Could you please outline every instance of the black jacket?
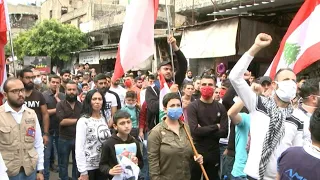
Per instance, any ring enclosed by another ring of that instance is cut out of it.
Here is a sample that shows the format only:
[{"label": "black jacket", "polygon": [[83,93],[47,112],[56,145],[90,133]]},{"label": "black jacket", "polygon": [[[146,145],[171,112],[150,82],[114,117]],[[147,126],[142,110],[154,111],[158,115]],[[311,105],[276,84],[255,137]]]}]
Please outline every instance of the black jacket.
[{"label": "black jacket", "polygon": [[117,133],[114,133],[108,140],[103,143],[102,147],[101,158],[99,166],[101,172],[109,177],[109,179],[112,179],[112,177],[109,173],[110,168],[111,169],[118,164],[119,164],[116,157],[115,146],[117,144],[127,144],[136,143],[137,148],[137,152],[136,156],[138,159],[138,165],[140,168],[140,170],[143,166],[143,159],[140,147],[139,142],[130,135],[126,141],[124,141],[115,134]]},{"label": "black jacket", "polygon": [[[233,106],[234,102],[234,100],[233,100],[237,94],[233,86],[230,86],[226,92],[223,98],[222,104],[224,105],[227,111]],[[228,145],[227,150],[228,148],[228,156],[230,156],[234,157],[235,155],[235,126],[231,121],[230,126],[230,131]],[[245,107],[240,111],[249,113],[248,112]]]},{"label": "black jacket", "polygon": [[[145,99],[147,104],[147,121],[148,129],[150,130],[154,127],[159,123],[159,99],[160,89],[156,86],[152,87],[148,87],[146,90],[146,95]],[[179,50],[175,52],[177,58],[177,62],[175,62],[175,66],[177,69],[175,77],[176,85],[177,83],[179,87],[181,87],[184,80],[187,69],[187,61],[183,53]]]}]

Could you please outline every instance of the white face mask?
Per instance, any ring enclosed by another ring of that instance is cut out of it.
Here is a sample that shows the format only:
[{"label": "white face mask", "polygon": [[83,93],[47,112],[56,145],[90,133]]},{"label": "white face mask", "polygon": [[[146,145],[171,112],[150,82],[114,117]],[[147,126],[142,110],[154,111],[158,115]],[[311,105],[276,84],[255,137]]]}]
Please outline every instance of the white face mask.
[{"label": "white face mask", "polygon": [[136,103],[132,104],[127,104],[126,102],[126,106],[129,108],[135,108],[136,107]]},{"label": "white face mask", "polygon": [[39,85],[42,83],[42,82],[41,78],[35,78],[34,80],[34,84]]},{"label": "white face mask", "polygon": [[296,97],[297,87],[296,83],[292,80],[286,80],[284,81],[276,82],[278,86],[278,88],[275,92],[278,97],[284,102],[286,102],[288,103]]}]

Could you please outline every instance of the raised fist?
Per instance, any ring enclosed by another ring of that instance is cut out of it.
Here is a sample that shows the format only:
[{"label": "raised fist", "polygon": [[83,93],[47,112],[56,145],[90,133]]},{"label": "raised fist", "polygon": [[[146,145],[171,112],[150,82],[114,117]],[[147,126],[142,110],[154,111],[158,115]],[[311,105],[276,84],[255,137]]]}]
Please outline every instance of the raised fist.
[{"label": "raised fist", "polygon": [[260,33],[260,35],[259,33],[255,40],[255,45],[259,46],[260,48],[264,48],[270,45],[272,41],[272,37],[269,35],[264,33]]}]

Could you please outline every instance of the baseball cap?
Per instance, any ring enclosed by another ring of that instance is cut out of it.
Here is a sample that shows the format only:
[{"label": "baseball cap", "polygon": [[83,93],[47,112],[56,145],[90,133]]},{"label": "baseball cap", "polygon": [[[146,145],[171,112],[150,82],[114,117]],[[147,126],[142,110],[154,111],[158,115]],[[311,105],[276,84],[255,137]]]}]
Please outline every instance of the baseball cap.
[{"label": "baseball cap", "polygon": [[259,78],[259,84],[263,84],[265,82],[271,83],[272,81],[272,79],[268,76],[263,76]]},{"label": "baseball cap", "polygon": [[158,64],[158,68],[159,70],[162,66],[169,65],[169,64],[172,65],[171,61],[166,61],[168,60],[164,61],[163,61]]}]

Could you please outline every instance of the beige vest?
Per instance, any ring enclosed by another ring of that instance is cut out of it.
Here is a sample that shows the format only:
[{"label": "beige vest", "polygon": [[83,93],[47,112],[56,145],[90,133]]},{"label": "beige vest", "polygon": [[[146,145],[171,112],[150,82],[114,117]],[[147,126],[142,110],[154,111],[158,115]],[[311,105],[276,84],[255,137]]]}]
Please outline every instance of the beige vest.
[{"label": "beige vest", "polygon": [[6,112],[3,104],[0,108],[0,151],[2,155],[3,159],[8,170],[7,171],[9,177],[16,176],[19,172],[21,167],[23,167],[26,175],[28,176],[37,169],[36,168],[38,158],[38,154],[34,146],[35,137],[27,136],[27,131],[30,127],[36,129],[36,113],[31,109],[27,108],[23,113],[22,119],[20,124],[17,124],[10,112]]}]

